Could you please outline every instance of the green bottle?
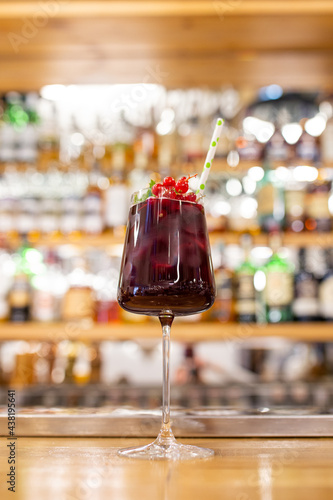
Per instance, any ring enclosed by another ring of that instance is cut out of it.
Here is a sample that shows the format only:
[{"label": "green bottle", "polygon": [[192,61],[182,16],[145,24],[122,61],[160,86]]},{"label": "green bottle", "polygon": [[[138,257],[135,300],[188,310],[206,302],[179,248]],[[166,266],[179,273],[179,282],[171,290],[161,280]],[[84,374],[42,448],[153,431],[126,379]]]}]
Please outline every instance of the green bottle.
[{"label": "green bottle", "polygon": [[236,310],[237,320],[242,323],[250,323],[256,321],[256,293],[254,285],[254,277],[256,270],[250,259],[251,243],[251,237],[248,235],[244,235],[241,242],[244,253],[244,260],[240,266],[235,270],[235,284]]},{"label": "green bottle", "polygon": [[293,320],[292,313],[293,289],[293,265],[284,258],[280,256],[278,252],[281,245],[280,234],[273,234],[270,239],[270,245],[273,252],[271,257],[264,267],[266,279],[266,283],[263,295],[265,304],[266,318],[267,322],[272,323],[277,323],[289,321]]},{"label": "green bottle", "polygon": [[262,179],[258,185],[257,199],[258,205],[258,221],[262,232],[269,233],[281,230],[283,226],[285,213],[284,204],[284,198],[283,187],[280,181],[276,178],[275,171],[271,169],[269,164],[266,160],[263,165],[264,169],[264,174]]}]

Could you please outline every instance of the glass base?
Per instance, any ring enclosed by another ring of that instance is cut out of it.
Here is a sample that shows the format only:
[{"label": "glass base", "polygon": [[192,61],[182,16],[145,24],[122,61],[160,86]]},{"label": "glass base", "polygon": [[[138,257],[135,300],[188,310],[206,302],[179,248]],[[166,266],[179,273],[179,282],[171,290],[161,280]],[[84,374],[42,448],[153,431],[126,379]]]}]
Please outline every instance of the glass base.
[{"label": "glass base", "polygon": [[213,456],[214,452],[213,450],[190,445],[185,445],[178,443],[174,437],[166,440],[159,436],[154,442],[144,446],[122,449],[118,451],[118,455],[130,458],[150,460],[188,460],[208,458]]}]

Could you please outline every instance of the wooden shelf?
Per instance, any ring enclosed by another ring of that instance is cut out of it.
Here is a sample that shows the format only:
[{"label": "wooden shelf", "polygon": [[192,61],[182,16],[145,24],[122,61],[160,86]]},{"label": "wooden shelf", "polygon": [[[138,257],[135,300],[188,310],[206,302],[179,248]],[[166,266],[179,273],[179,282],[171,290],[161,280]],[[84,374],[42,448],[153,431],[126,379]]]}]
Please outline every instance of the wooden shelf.
[{"label": "wooden shelf", "polygon": [[[24,324],[2,323],[0,327],[0,341],[11,340],[42,341],[57,342],[64,340],[101,341],[112,340],[147,339],[157,339],[161,337],[160,326],[157,321],[138,324],[115,324],[102,325],[79,323],[54,323],[48,324],[31,322]],[[196,323],[181,323],[176,320],[172,328],[172,339],[178,341],[207,341],[232,340],[240,343],[252,338],[278,337],[291,340],[306,341],[333,341],[333,323],[283,323],[274,325],[270,324],[265,325],[253,324],[225,324],[200,322]]]},{"label": "wooden shelf", "polygon": [[[42,236],[29,239],[30,244],[34,246],[40,246],[55,247],[63,245],[72,245],[82,249],[90,248],[113,248],[119,252],[122,249],[118,248],[124,244],[125,234],[116,236],[111,233],[105,233],[97,236],[90,236],[82,235],[73,237],[69,236]],[[282,241],[285,246],[306,247],[310,246],[333,247],[333,233],[311,233],[305,232],[303,233],[282,233]],[[240,243],[241,233],[225,232],[214,232],[209,235],[210,241],[212,245],[221,242],[227,245],[232,244],[236,245]],[[269,246],[269,236],[266,234],[256,234],[252,236],[254,246]],[[15,248],[21,244],[21,239],[9,237],[8,240],[10,247]]]},{"label": "wooden shelf", "polygon": [[[303,233],[282,233],[282,241],[284,246],[307,247],[312,246],[333,247],[333,233],[309,233],[305,232]],[[241,236],[240,234],[228,232],[222,233],[217,232],[210,234],[210,241],[212,245],[220,241],[226,244],[239,244]],[[258,246],[269,246],[269,234],[257,234],[252,236],[253,240],[253,245]]]}]

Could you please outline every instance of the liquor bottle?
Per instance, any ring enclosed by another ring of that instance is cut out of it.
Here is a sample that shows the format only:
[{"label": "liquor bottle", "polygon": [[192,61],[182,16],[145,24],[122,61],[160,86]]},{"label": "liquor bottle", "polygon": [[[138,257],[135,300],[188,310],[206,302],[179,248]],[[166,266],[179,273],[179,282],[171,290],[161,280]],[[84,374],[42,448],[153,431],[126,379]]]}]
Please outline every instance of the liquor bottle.
[{"label": "liquor bottle", "polygon": [[214,304],[210,310],[209,315],[209,319],[215,321],[219,321],[223,323],[229,322],[234,319],[233,292],[233,272],[225,265],[224,246],[222,243],[219,247],[219,261],[218,266],[215,270],[216,296]]},{"label": "liquor bottle", "polygon": [[266,277],[266,283],[264,291],[264,297],[266,313],[266,318],[269,323],[277,323],[292,320],[293,283],[293,266],[284,258],[280,256],[278,252],[280,247],[280,237],[277,233],[271,235],[270,241],[270,245],[273,252],[272,256],[264,266],[264,270]]},{"label": "liquor bottle", "polygon": [[319,288],[319,305],[321,318],[327,321],[333,321],[333,306],[332,308],[333,300],[333,248],[326,249],[327,271],[320,283]]},{"label": "liquor bottle", "polygon": [[47,251],[44,259],[45,269],[44,271],[32,277],[31,283],[32,285],[32,309],[31,313],[34,320],[39,321],[48,322],[60,320],[60,310],[63,297],[67,289],[67,284],[66,279],[61,270],[58,257],[53,250]]},{"label": "liquor bottle", "polygon": [[307,259],[307,252],[305,248],[301,248],[299,251],[299,269],[294,278],[294,299],[292,309],[295,320],[300,321],[313,321],[318,319],[319,309],[318,286],[318,282],[313,273],[308,270]]},{"label": "liquor bottle", "polygon": [[133,146],[134,158],[134,169],[145,170],[151,163],[156,161],[158,153],[157,144],[157,139],[153,129],[151,128],[137,128],[136,135]]},{"label": "liquor bottle", "polygon": [[93,289],[92,288],[93,276],[88,272],[85,260],[79,257],[78,257],[74,259],[73,268],[68,277],[68,281],[69,287],[64,297],[62,308],[62,317],[64,321],[87,319],[93,319],[94,311]]},{"label": "liquor bottle", "polygon": [[319,150],[316,138],[307,133],[308,132],[303,131],[302,135],[296,145],[296,152],[297,158],[313,162],[317,162],[319,159]]},{"label": "liquor bottle", "polygon": [[279,130],[276,130],[271,138],[266,145],[265,151],[265,155],[268,162],[272,163],[277,162],[284,162],[288,160],[291,155],[290,146],[287,144]]},{"label": "liquor bottle", "polygon": [[238,321],[244,323],[256,322],[256,293],[254,285],[254,277],[256,270],[255,266],[250,261],[251,240],[248,234],[242,237],[242,245],[244,252],[244,260],[240,266],[235,270],[235,302],[236,316]]},{"label": "liquor bottle", "polygon": [[31,299],[29,279],[27,275],[23,271],[18,270],[14,277],[14,281],[11,288],[9,292],[9,303],[10,311],[9,315],[10,321],[15,322],[24,322],[29,321],[30,317],[30,309]]},{"label": "liquor bottle", "polygon": [[204,138],[199,120],[197,116],[192,116],[187,123],[182,124],[180,128],[179,132],[182,138],[181,149],[182,147],[182,158],[184,162],[194,162],[201,159],[203,155],[203,142]]},{"label": "liquor bottle", "polygon": [[308,231],[328,232],[332,231],[332,216],[329,210],[329,199],[331,191],[331,186],[332,182],[330,181],[318,178],[318,180],[308,185],[306,197],[306,215],[305,226]]},{"label": "liquor bottle", "polygon": [[293,232],[300,232],[304,230],[305,216],[305,194],[304,189],[296,188],[297,187],[289,184],[284,193],[285,201],[285,230]]},{"label": "liquor bottle", "polygon": [[65,197],[61,199],[61,213],[59,223],[61,233],[66,235],[71,234],[75,234],[79,233],[82,227],[82,206],[81,199],[73,193],[73,195]]},{"label": "liquor bottle", "polygon": [[8,164],[14,161],[15,157],[15,141],[16,135],[14,127],[9,123],[2,123],[0,129],[0,163]]},{"label": "liquor bottle", "polygon": [[[176,128],[175,124],[171,124],[166,134],[165,132],[157,131],[157,147],[158,151],[157,156],[157,161],[160,174],[162,178],[166,176],[170,175],[170,168],[172,164],[174,164],[177,159],[179,151],[179,145],[180,135],[176,133]],[[180,128],[181,131],[181,125]]]},{"label": "liquor bottle", "polygon": [[258,161],[262,160],[264,149],[263,144],[259,143],[254,136],[246,137],[241,136],[236,139],[236,145],[239,156],[241,160]]},{"label": "liquor bottle", "polygon": [[68,162],[68,158],[66,156],[61,150],[61,146],[59,134],[59,128],[57,112],[55,103],[42,99],[39,106],[40,118],[40,123],[38,127],[38,144],[39,156],[38,160],[39,168],[43,171],[47,171],[50,167],[54,165],[58,166],[60,159],[63,163]]},{"label": "liquor bottle", "polygon": [[100,348],[99,344],[95,343],[93,343],[89,350],[91,366],[91,372],[90,381],[92,384],[96,384],[100,382],[101,380],[102,359],[101,356]]},{"label": "liquor bottle", "polygon": [[0,322],[8,319],[9,313],[8,294],[11,288],[13,280],[13,271],[12,269],[14,262],[13,256],[5,248],[0,251],[0,274],[1,278],[0,283]]},{"label": "liquor bottle", "polygon": [[323,162],[331,167],[333,164],[333,115],[327,120],[325,129],[321,135],[320,140],[321,138],[321,157]]},{"label": "liquor bottle", "polygon": [[112,229],[117,232],[123,231],[127,221],[130,197],[128,187],[125,182],[123,174],[118,173],[114,173],[110,179],[110,185],[105,194],[105,221],[107,228]]},{"label": "liquor bottle", "polygon": [[59,199],[54,198],[42,198],[39,203],[40,213],[38,220],[38,229],[44,234],[56,233],[59,229],[59,216],[61,208],[61,204]]},{"label": "liquor bottle", "polygon": [[91,371],[90,353],[88,347],[80,343],[78,349],[78,353],[73,366],[73,380],[76,384],[81,385],[85,385],[90,381]]},{"label": "liquor bottle", "polygon": [[102,200],[102,192],[99,186],[99,180],[101,179],[101,175],[99,162],[95,160],[92,166],[91,172],[89,174],[89,185],[83,200],[82,229],[87,234],[101,234],[104,228]]},{"label": "liquor bottle", "polygon": [[259,224],[263,232],[272,232],[281,230],[283,225],[285,208],[284,207],[283,185],[276,179],[274,171],[271,170],[269,164],[265,163],[264,166],[264,175],[258,186],[257,200],[258,204],[258,208],[257,208]]}]

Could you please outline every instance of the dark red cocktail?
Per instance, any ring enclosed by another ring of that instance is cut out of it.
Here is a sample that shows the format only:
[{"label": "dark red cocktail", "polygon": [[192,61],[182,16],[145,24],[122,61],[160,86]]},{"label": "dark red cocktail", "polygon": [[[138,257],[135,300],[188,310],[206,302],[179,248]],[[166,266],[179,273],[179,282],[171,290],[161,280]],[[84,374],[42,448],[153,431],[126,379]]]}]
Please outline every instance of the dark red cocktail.
[{"label": "dark red cocktail", "polygon": [[170,332],[174,316],[187,315],[205,311],[213,304],[215,295],[215,284],[203,205],[199,201],[194,193],[186,193],[188,186],[187,178],[176,182],[172,177],[164,178],[163,187],[160,183],[133,195],[129,216],[118,289],[118,301],[122,308],[134,313],[159,316],[162,327],[163,349],[163,388],[162,427],[156,440],[148,445],[118,451],[122,456],[147,459],[187,459],[213,456],[212,450],[180,444],[174,438],[170,423],[170,385],[169,368]]},{"label": "dark red cocktail", "polygon": [[119,304],[125,309],[131,312],[148,315],[159,315],[162,311],[169,310],[175,315],[188,315],[206,310],[214,303],[215,287],[203,205],[197,203],[164,198],[150,198],[132,206],[130,211],[119,283],[118,298]]}]

